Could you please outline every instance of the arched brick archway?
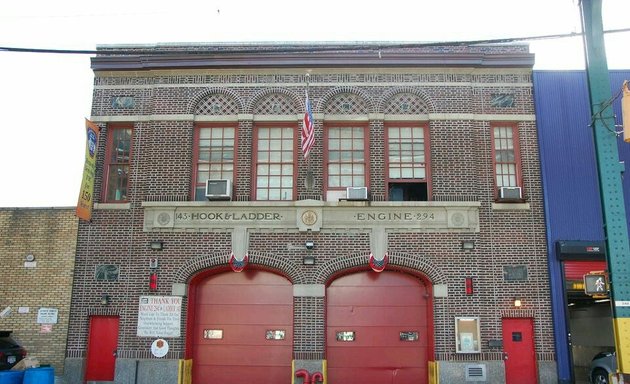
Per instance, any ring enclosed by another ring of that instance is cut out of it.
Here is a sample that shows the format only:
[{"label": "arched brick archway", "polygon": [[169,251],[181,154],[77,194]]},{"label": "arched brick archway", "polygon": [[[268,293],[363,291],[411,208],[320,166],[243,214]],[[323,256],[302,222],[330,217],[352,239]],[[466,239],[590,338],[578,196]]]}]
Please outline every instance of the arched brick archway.
[{"label": "arched brick archway", "polygon": [[193,382],[208,381],[226,383],[254,382],[262,376],[274,383],[287,384],[291,382],[291,366],[294,334],[293,285],[294,281],[303,281],[303,277],[295,265],[283,259],[264,254],[249,254],[249,265],[241,272],[234,272],[229,268],[229,254],[201,256],[192,260],[176,274],[181,281],[188,281],[188,308],[186,340],[186,358],[193,358]]},{"label": "arched brick archway", "polygon": [[[386,269],[400,270],[424,279],[432,285],[446,283],[446,275],[436,266],[422,257],[410,255],[402,253],[388,253],[389,261]],[[370,255],[366,253],[361,253],[338,257],[321,265],[318,269],[315,275],[314,282],[318,284],[326,284],[332,279],[342,274],[352,273],[353,271],[368,270],[370,265],[368,264]]]},{"label": "arched brick archway", "polygon": [[[229,270],[229,266],[230,252],[225,252],[199,256],[185,262],[174,275],[174,282],[184,284],[190,282],[194,277],[200,273],[218,273]],[[268,254],[256,252],[250,252],[248,255],[249,259],[247,268],[261,269],[271,271],[284,276],[294,284],[302,284],[305,280],[304,272],[300,269],[298,265],[283,258],[279,258]]]},{"label": "arched brick archway", "polygon": [[326,356],[329,380],[337,382],[364,382],[369,383],[394,382],[402,384],[413,383],[426,383],[428,375],[428,362],[434,360],[435,352],[432,288],[434,284],[442,284],[446,280],[444,274],[432,264],[421,258],[395,253],[389,255],[389,262],[385,271],[378,273],[371,270],[368,263],[369,255],[357,254],[340,257],[321,266],[316,276],[318,282],[326,285],[326,336]]}]

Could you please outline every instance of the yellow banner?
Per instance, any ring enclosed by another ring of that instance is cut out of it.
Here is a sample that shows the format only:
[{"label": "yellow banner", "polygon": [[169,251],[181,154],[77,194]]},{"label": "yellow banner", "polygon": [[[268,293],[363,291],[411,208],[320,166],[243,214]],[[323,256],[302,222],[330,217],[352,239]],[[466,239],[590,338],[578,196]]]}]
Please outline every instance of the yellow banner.
[{"label": "yellow banner", "polygon": [[83,175],[80,193],[76,210],[76,216],[87,221],[91,220],[93,203],[93,196],[96,167],[96,155],[98,144],[100,129],[97,125],[87,119],[86,120],[86,131],[87,137]]},{"label": "yellow banner", "polygon": [[624,141],[630,143],[630,87],[629,89],[630,83],[626,80],[623,85],[622,110],[623,125],[624,135]]}]

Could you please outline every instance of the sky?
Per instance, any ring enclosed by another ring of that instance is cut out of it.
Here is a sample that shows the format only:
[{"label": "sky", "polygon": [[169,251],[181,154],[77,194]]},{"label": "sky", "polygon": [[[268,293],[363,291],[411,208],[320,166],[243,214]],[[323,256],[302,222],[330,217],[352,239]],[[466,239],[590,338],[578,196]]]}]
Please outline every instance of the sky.
[{"label": "sky", "polygon": [[[579,33],[581,26],[578,0],[420,0],[356,1],[234,0],[176,1],[112,0],[105,2],[89,0],[23,0],[0,2],[0,47],[39,48],[73,50],[95,50],[97,45],[126,44],[237,42],[369,42],[374,41],[411,42],[462,41]],[[0,207],[71,207],[76,205],[80,187],[85,151],[85,119],[90,117],[94,74],[90,68],[90,55],[15,53],[0,50]],[[535,55],[535,70],[584,69],[584,55],[581,36],[567,38],[529,41],[530,49]],[[606,34],[605,43],[609,69],[630,69],[630,32]],[[630,28],[630,0],[602,0],[604,30]]]}]

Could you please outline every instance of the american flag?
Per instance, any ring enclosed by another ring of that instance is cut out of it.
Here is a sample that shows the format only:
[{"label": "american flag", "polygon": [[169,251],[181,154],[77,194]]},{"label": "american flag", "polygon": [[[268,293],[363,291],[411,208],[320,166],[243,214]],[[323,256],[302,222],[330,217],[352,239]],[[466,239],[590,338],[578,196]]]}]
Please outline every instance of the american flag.
[{"label": "american flag", "polygon": [[305,103],[306,107],[301,134],[301,138],[302,150],[304,154],[304,158],[307,158],[314,143],[314,132],[312,111],[310,102],[307,90],[306,95],[306,101]]}]

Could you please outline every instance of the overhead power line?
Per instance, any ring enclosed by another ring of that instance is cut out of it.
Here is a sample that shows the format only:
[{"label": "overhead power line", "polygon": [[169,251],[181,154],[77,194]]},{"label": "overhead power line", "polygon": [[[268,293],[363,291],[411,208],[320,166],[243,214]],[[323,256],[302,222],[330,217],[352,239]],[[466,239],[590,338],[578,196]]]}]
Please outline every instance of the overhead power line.
[{"label": "overhead power line", "polygon": [[[369,50],[381,50],[403,48],[416,48],[440,46],[455,46],[508,43],[527,41],[546,40],[582,36],[583,33],[572,32],[572,33],[493,39],[433,42],[419,43],[399,43],[379,42],[355,44],[343,43],[328,43],[324,45],[316,45],[316,43],[309,47],[308,42],[288,42],[284,47],[271,47],[263,50],[251,48],[225,51],[216,47],[226,47],[226,43],[220,43],[214,48],[192,50],[188,49],[169,49],[165,50],[141,49],[117,49],[89,50],[49,49],[13,47],[0,47],[0,51],[8,52],[54,54],[67,54],[90,55],[102,54],[113,55],[144,55],[201,54],[242,53],[256,53],[265,52],[269,53],[278,52],[318,52],[356,50],[360,49]],[[603,31],[607,34],[613,33],[630,32],[630,28],[623,28]],[[265,43],[234,43],[237,44],[261,46]]]}]

